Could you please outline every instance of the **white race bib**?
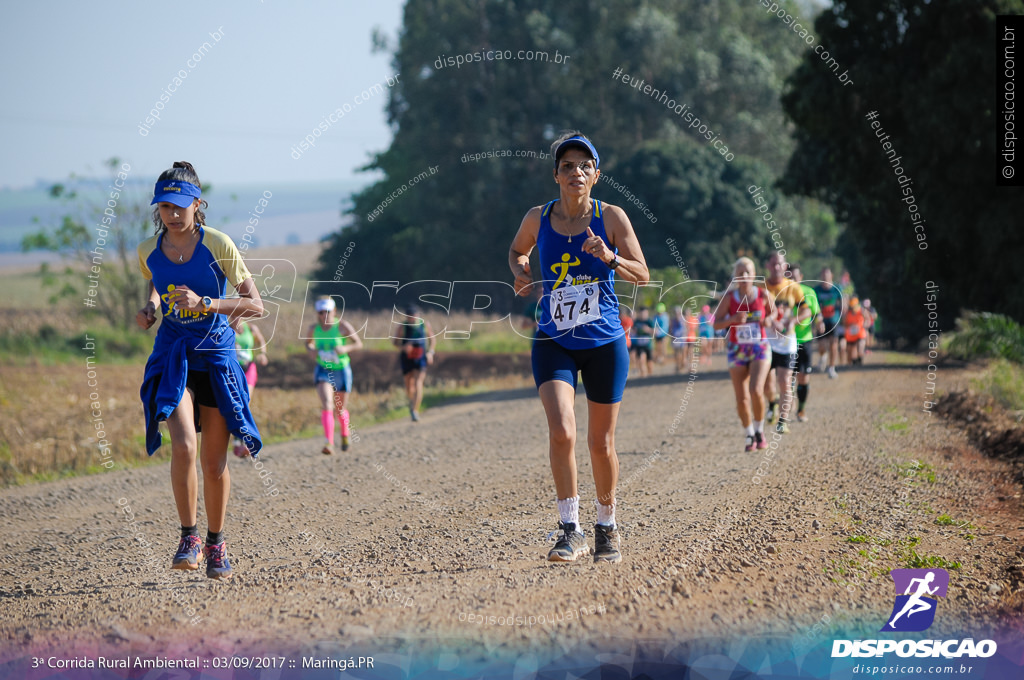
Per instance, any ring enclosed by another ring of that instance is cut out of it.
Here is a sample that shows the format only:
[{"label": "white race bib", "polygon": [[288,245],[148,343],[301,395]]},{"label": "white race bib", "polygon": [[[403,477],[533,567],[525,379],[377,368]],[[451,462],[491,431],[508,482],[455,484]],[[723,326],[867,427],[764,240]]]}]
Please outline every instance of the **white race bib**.
[{"label": "white race bib", "polygon": [[321,361],[327,364],[333,364],[338,362],[338,354],[334,351],[326,351],[322,350],[318,353]]},{"label": "white race bib", "polygon": [[760,324],[756,322],[749,322],[734,326],[736,341],[739,344],[754,344],[762,342]]},{"label": "white race bib", "polygon": [[563,287],[553,291],[550,296],[550,310],[551,316],[558,330],[565,330],[601,319],[599,304],[599,284],[595,282]]},{"label": "white race bib", "polygon": [[779,354],[795,354],[798,349],[798,344],[794,334],[785,335],[775,332],[776,338],[769,338],[769,344],[773,352]]}]

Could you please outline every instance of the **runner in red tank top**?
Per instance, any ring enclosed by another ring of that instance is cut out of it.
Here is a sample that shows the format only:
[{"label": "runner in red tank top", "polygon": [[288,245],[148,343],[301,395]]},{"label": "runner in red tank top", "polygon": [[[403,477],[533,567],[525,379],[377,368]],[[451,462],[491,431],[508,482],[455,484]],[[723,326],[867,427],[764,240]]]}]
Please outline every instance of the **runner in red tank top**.
[{"label": "runner in red tank top", "polygon": [[765,291],[755,285],[755,264],[748,258],[742,257],[734,264],[734,281],[719,304],[715,317],[715,330],[729,328],[727,347],[728,364],[736,399],[737,411],[746,435],[745,451],[768,448],[768,443],[763,433],[765,406],[763,394],[764,386],[770,367],[770,350],[766,337],[764,323],[775,314],[774,304]]}]

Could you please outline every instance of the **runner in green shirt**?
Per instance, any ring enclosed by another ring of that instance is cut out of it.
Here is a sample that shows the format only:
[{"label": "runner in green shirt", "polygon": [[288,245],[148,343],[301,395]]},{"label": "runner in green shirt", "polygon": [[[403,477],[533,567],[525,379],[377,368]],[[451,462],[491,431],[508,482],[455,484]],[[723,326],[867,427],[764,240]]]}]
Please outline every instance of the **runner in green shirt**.
[{"label": "runner in green shirt", "polygon": [[346,406],[352,389],[352,375],[349,352],[363,348],[363,344],[353,326],[344,319],[336,320],[334,316],[335,302],[329,297],[320,297],[315,304],[318,321],[309,328],[307,351],[317,362],[314,375],[314,380],[321,405],[321,418],[326,442],[321,451],[325,456],[333,453],[334,439],[334,418],[336,414],[341,426],[341,451],[347,451],[350,445],[350,416]]},{"label": "runner in green shirt", "polygon": [[791,278],[800,285],[804,295],[804,301],[812,312],[812,316],[803,322],[798,322],[795,327],[796,337],[798,346],[796,370],[797,374],[797,394],[798,404],[797,421],[802,422],[807,422],[805,408],[809,390],[810,375],[813,369],[813,353],[814,325],[821,314],[821,310],[815,290],[801,283],[803,278],[799,265],[790,264],[789,271]]}]

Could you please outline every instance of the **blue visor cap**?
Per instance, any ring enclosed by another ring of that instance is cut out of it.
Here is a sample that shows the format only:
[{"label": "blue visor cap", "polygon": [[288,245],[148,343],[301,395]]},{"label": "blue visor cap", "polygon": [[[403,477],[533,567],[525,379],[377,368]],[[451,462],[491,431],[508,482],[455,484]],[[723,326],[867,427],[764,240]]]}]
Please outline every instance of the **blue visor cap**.
[{"label": "blue visor cap", "polygon": [[173,180],[165,180],[156,182],[153,201],[151,201],[151,205],[163,202],[168,202],[183,208],[188,207],[197,198],[201,198],[201,190],[199,186],[188,182]]},{"label": "blue visor cap", "polygon": [[590,153],[595,161],[595,167],[599,168],[600,160],[599,155],[596,149],[590,141],[580,136],[575,136],[565,140],[558,146],[554,155],[557,160],[565,149],[572,147],[580,148]]}]

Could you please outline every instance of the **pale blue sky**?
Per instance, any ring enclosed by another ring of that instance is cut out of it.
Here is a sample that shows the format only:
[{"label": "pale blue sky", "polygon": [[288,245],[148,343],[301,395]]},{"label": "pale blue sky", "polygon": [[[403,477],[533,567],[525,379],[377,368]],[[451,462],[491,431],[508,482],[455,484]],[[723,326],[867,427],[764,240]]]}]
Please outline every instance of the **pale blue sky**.
[{"label": "pale blue sky", "polygon": [[[71,172],[86,174],[114,154],[128,160],[136,177],[153,177],[176,160],[192,161],[201,176],[225,183],[325,181],[352,178],[373,153],[386,149],[392,137],[384,118],[385,95],[356,104],[353,97],[393,74],[388,53],[371,54],[371,33],[376,26],[394,43],[401,21],[402,0],[286,2],[282,0],[236,0],[192,5],[139,2],[5,2],[0,9],[0,82],[3,94],[0,106],[0,187],[23,187],[39,179],[61,180]],[[315,146],[294,159],[290,151],[328,115],[348,103],[352,109],[320,135]],[[139,127],[180,68],[189,73],[167,102],[147,136],[140,136]],[[191,70],[187,62],[205,41],[211,46]],[[222,28],[224,34],[219,43],[209,36]]]}]

